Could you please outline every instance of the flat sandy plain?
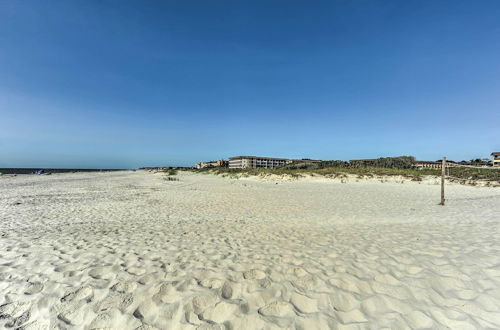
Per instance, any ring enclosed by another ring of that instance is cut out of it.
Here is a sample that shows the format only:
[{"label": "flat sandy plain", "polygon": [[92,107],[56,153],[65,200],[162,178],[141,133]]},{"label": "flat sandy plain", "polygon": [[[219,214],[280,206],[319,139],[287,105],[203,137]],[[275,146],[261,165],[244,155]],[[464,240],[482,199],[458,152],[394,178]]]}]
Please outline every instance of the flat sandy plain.
[{"label": "flat sandy plain", "polygon": [[292,182],[260,181],[256,179],[232,179],[199,174],[179,173],[177,181],[165,181],[164,175],[139,171],[131,172],[59,174],[43,176],[0,177],[0,327],[29,329],[325,329],[500,329],[500,188],[451,185],[447,187],[447,207],[438,206],[439,186],[432,181],[403,183],[355,180],[344,183],[332,180],[304,180]]}]

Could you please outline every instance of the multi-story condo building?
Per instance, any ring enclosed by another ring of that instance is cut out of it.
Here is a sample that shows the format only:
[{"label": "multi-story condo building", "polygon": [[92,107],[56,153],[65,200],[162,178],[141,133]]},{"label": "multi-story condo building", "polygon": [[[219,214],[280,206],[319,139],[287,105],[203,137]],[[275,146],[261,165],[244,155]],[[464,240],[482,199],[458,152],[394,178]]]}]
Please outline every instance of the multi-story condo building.
[{"label": "multi-story condo building", "polygon": [[500,167],[500,152],[493,152],[492,154],[491,152],[492,160],[492,165],[495,167]]},{"label": "multi-story condo building", "polygon": [[250,156],[237,156],[229,158],[229,168],[268,168],[270,169],[278,167],[293,161],[291,159],[279,158],[264,157]]}]

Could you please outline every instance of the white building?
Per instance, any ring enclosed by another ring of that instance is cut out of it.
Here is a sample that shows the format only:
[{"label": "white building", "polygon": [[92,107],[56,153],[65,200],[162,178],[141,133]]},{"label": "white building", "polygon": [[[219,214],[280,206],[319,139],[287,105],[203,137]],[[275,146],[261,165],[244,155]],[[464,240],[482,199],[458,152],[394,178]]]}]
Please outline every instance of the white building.
[{"label": "white building", "polygon": [[500,167],[500,152],[493,152],[492,154],[491,152],[493,166],[496,167]]},{"label": "white building", "polygon": [[216,167],[226,167],[228,166],[228,162],[226,160],[222,160],[223,159],[214,161],[199,162],[194,165],[194,167],[198,169]]},{"label": "white building", "polygon": [[229,168],[239,169],[246,168],[265,168],[272,169],[283,165],[292,162],[292,159],[278,158],[265,157],[249,156],[237,156],[229,158]]}]

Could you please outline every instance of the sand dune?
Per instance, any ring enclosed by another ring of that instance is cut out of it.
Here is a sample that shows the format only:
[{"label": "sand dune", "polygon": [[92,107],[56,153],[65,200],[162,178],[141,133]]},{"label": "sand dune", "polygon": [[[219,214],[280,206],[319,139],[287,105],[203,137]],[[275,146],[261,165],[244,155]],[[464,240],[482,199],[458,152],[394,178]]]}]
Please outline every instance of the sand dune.
[{"label": "sand dune", "polygon": [[144,172],[62,174],[39,176],[0,177],[0,327],[27,329],[421,329],[500,329],[500,188],[473,187],[457,185],[447,187],[447,207],[438,206],[439,188],[431,183],[362,181],[343,183],[325,180],[287,182],[259,181],[255,179],[234,180],[206,175],[179,173],[179,181],[165,181],[161,175]]}]

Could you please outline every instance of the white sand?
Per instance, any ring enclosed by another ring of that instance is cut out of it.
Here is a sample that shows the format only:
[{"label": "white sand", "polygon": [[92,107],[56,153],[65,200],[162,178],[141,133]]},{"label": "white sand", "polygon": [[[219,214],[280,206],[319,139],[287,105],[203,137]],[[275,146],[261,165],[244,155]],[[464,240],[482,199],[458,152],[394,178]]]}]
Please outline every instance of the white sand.
[{"label": "white sand", "polygon": [[403,329],[499,329],[500,323],[500,188],[475,187],[452,185],[447,188],[448,202],[446,207],[438,206],[439,187],[429,183],[364,181],[343,183],[325,180],[282,182],[225,179],[208,175],[179,174],[179,182],[163,181],[162,175],[143,172],[65,174],[38,176],[0,177],[0,326],[27,329],[82,329],[105,328],[128,329]]}]

